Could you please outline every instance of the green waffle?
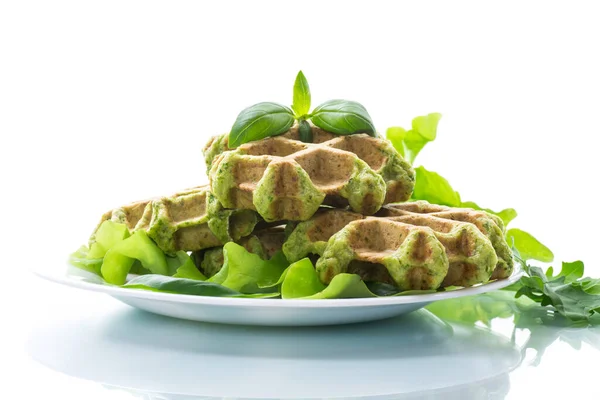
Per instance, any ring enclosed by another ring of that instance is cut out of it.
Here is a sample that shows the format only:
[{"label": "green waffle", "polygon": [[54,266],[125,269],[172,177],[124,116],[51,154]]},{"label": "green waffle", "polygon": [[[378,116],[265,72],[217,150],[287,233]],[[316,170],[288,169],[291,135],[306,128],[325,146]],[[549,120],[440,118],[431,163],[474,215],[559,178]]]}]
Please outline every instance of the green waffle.
[{"label": "green waffle", "polygon": [[332,137],[328,133],[316,134],[317,138],[328,139],[319,143],[302,143],[289,132],[283,135],[245,144],[233,150],[227,150],[226,137],[214,138],[205,149],[205,156],[210,165],[209,177],[212,191],[225,208],[255,210],[267,221],[302,221],[308,219],[324,204],[340,207],[349,206],[353,211],[372,216],[384,203],[406,201],[410,196],[414,186],[414,171],[388,141],[363,134]]}]

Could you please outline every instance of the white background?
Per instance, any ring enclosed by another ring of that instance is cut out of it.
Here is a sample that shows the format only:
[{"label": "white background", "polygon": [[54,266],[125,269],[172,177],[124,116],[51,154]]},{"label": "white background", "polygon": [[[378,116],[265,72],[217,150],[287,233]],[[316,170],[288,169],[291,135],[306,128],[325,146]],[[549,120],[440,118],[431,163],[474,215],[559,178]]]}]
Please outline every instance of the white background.
[{"label": "white background", "polygon": [[[432,112],[443,113],[436,142],[427,147],[417,162],[446,176],[464,198],[494,209],[515,207],[520,215],[511,225],[528,230],[554,250],[558,260],[584,259],[588,274],[600,276],[597,253],[600,218],[596,209],[600,163],[597,151],[600,102],[599,13],[593,2],[404,2],[400,3],[335,1],[321,2],[76,1],[0,2],[0,163],[2,215],[1,244],[4,256],[2,306],[17,327],[4,359],[20,359],[20,344],[37,305],[48,292],[61,298],[65,307],[77,307],[76,291],[54,290],[26,275],[25,269],[64,262],[57,254],[65,254],[84,242],[103,211],[131,201],[205,183],[206,179],[200,150],[210,135],[227,132],[241,108],[260,101],[291,102],[293,79],[301,68],[310,82],[314,105],[331,98],[354,99],[366,106],[380,132],[392,125],[409,126],[412,117]],[[29,364],[14,362],[24,367],[17,375],[20,383]]]}]

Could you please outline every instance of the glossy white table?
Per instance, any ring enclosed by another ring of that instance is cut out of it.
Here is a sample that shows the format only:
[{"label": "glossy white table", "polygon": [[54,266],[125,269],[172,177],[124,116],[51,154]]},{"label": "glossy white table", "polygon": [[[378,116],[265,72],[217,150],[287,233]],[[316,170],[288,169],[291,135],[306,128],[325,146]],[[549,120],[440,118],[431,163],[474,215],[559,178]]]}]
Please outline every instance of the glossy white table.
[{"label": "glossy white table", "polygon": [[[514,329],[513,318],[492,320],[491,328],[447,321],[458,315],[446,315],[443,320],[425,309],[403,317],[373,323],[319,328],[273,328],[229,326],[171,319],[132,309],[104,295],[67,288],[38,280],[33,285],[40,301],[29,310],[31,315],[17,339],[25,347],[9,346],[4,356],[14,360],[12,372],[14,377],[7,386],[25,398],[44,395],[48,398],[125,399],[281,398],[488,399],[523,398],[527,396],[580,394],[590,396],[597,390],[593,386],[600,342],[600,328],[576,329],[535,325],[534,314],[521,315],[522,328]],[[507,312],[501,307],[490,307],[485,299],[475,302],[463,302],[454,306],[466,321],[471,314],[467,306],[476,307],[480,316],[485,316],[485,308],[493,314]]]}]

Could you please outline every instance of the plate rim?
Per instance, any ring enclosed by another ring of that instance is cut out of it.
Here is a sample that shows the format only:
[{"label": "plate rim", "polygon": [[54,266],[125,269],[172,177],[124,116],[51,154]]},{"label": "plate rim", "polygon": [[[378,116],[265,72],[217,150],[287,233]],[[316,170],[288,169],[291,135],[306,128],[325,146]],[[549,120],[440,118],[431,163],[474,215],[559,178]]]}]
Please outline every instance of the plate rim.
[{"label": "plate rim", "polygon": [[[513,273],[507,278],[501,279],[471,287],[444,292],[387,297],[334,299],[266,299],[204,296],[156,292],[145,290],[98,284],[69,276],[66,272],[62,275],[33,268],[29,271],[38,277],[52,282],[80,289],[108,294],[117,297],[131,297],[143,299],[179,303],[218,306],[289,308],[328,308],[351,307],[368,307],[389,306],[405,304],[426,303],[448,299],[474,295],[504,288],[518,281],[524,273],[516,264]],[[71,267],[67,262],[67,268]]]}]

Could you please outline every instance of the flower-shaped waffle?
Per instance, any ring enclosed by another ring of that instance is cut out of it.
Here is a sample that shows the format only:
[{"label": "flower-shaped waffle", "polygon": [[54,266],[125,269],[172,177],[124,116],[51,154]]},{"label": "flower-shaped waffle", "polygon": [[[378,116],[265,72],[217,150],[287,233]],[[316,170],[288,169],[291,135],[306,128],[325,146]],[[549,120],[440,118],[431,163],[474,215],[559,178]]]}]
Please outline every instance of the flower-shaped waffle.
[{"label": "flower-shaped waffle", "polygon": [[[126,224],[130,231],[145,230],[161,249],[168,253],[173,253],[179,250],[192,251],[218,246],[230,241],[235,241],[250,234],[259,221],[259,217],[255,212],[248,210],[224,210],[210,192],[208,186],[204,185],[199,187],[191,188],[167,197],[159,197],[137,202],[109,211],[103,215],[100,223],[107,220]],[[89,241],[94,242],[94,233]]]},{"label": "flower-shaped waffle", "polygon": [[[283,246],[283,250],[289,261],[294,261],[312,254],[322,256],[317,261],[316,267],[323,282],[328,282],[337,274],[343,272],[356,272],[366,280],[382,281],[393,284],[404,290],[456,286],[469,286],[489,280],[493,272],[496,278],[507,277],[511,270],[512,260],[505,259],[504,249],[508,247],[502,236],[496,236],[496,230],[490,228],[490,223],[495,223],[494,218],[486,217],[487,213],[466,209],[453,209],[444,207],[444,211],[434,214],[420,213],[401,210],[402,205],[391,204],[383,207],[376,217],[366,217],[360,214],[338,209],[322,209],[308,221],[290,225],[289,236]],[[424,211],[429,203],[419,201],[417,205]],[[439,256],[436,242],[442,247],[444,256]],[[415,203],[406,203],[407,207],[416,210]],[[431,205],[431,210],[441,206]],[[480,227],[488,227],[485,232]]]},{"label": "flower-shaped waffle", "polygon": [[[287,134],[244,144],[233,150],[225,151],[215,156],[208,156],[213,158],[209,176],[212,192],[225,208],[255,210],[267,221],[279,221],[284,220],[299,221],[308,220],[323,203],[339,207],[349,205],[352,210],[369,216],[378,211],[384,203],[406,201],[410,196],[414,186],[414,171],[388,141],[361,134],[335,137],[320,143],[305,143],[294,139],[292,131]],[[205,153],[215,154],[219,152],[214,148],[226,149],[222,138],[213,140]],[[330,134],[323,134],[316,137],[323,138]]]}]

